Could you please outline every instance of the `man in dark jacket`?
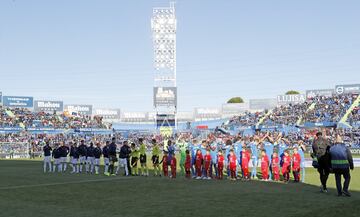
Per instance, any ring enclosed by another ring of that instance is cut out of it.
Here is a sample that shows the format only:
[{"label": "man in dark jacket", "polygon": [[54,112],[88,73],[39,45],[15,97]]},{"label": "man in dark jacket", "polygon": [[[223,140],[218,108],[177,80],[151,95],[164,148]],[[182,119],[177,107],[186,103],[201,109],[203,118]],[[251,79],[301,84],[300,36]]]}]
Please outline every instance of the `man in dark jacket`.
[{"label": "man in dark jacket", "polygon": [[94,149],[94,158],[95,174],[97,175],[99,174],[100,160],[101,154],[102,156],[102,151],[100,143],[97,143],[95,148]]},{"label": "man in dark jacket", "polygon": [[[350,175],[350,169],[353,170],[354,166],[352,156],[350,151],[345,145],[342,140],[340,136],[338,136],[335,145],[330,148],[331,167],[335,175],[336,184],[338,195],[339,196],[345,195],[346,196],[350,197],[351,195],[348,191],[351,176]],[[341,176],[343,176],[345,180],[343,188],[342,189]]]},{"label": "man in dark jacket", "polygon": [[114,172],[114,165],[117,161],[116,151],[117,147],[116,145],[116,141],[115,137],[111,139],[113,140],[112,141],[110,145],[109,146],[109,157],[110,163],[109,170],[109,174],[106,175],[115,175]]},{"label": "man in dark jacket", "polygon": [[78,148],[79,158],[79,164],[80,162],[79,170],[80,174],[82,172],[83,166],[84,165],[86,164],[87,148],[86,144],[85,146],[85,141],[83,140],[82,139]]},{"label": "man in dark jacket", "polygon": [[128,163],[131,151],[131,149],[128,145],[128,142],[124,140],[123,145],[120,150],[119,157],[119,165],[118,165],[116,173],[118,173],[120,167],[124,167],[125,169],[125,176],[128,176],[129,174]]},{"label": "man in dark jacket", "polygon": [[107,175],[109,174],[108,170],[110,162],[109,159],[109,146],[110,142],[108,141],[106,141],[106,143],[102,150],[104,161],[104,174]]},{"label": "man in dark jacket", "polygon": [[318,171],[320,175],[321,186],[320,191],[323,192],[327,192],[327,180],[329,175],[330,169],[330,162],[329,151],[330,145],[329,141],[325,138],[323,136],[321,132],[318,132],[312,146],[314,155],[317,159],[318,163]]}]

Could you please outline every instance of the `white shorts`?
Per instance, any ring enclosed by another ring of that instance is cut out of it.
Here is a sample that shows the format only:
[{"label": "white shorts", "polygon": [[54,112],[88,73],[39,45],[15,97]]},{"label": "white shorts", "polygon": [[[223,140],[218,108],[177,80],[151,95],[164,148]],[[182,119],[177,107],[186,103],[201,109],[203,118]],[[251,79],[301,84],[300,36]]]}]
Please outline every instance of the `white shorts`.
[{"label": "white shorts", "polygon": [[125,158],[120,158],[119,161],[119,165],[120,167],[124,167],[127,166],[127,159]]},{"label": "white shorts", "polygon": [[45,156],[44,159],[44,163],[51,163],[51,156]]},{"label": "white shorts", "polygon": [[86,157],[84,156],[80,156],[79,161],[81,163],[85,163],[86,161]]},{"label": "white shorts", "polygon": [[109,162],[109,158],[104,158],[104,163],[105,165],[109,165],[110,161]]},{"label": "white shorts", "polygon": [[95,158],[94,161],[94,165],[99,166],[100,164],[100,159],[99,158]]},{"label": "white shorts", "polygon": [[62,157],[60,158],[61,162],[62,163],[67,163],[67,157]]},{"label": "white shorts", "polygon": [[72,156],[71,163],[73,164],[77,164],[78,163],[78,159],[77,158],[73,158]]},{"label": "white shorts", "polygon": [[87,159],[87,163],[92,165],[93,163],[94,165],[94,157],[88,157]]}]

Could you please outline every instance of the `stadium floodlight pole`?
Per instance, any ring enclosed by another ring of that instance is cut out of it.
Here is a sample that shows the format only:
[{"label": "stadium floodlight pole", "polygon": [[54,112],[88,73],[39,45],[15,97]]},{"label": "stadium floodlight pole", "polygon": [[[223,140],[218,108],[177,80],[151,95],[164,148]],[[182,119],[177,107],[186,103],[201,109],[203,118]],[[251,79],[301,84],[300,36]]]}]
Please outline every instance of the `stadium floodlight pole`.
[{"label": "stadium floodlight pole", "polygon": [[[153,42],[154,50],[154,66],[155,70],[154,83],[154,87],[162,88],[167,87],[177,88],[176,75],[176,39],[177,21],[175,11],[175,2],[171,2],[169,7],[159,7],[153,8],[153,14],[151,20],[151,25]],[[175,128],[177,125],[177,120],[176,116],[177,110],[177,105],[176,103],[164,105],[165,104],[157,104],[156,94],[154,94],[154,103],[155,113],[159,114],[160,112],[168,114],[175,114]],[[177,99],[176,95],[174,99]]]}]

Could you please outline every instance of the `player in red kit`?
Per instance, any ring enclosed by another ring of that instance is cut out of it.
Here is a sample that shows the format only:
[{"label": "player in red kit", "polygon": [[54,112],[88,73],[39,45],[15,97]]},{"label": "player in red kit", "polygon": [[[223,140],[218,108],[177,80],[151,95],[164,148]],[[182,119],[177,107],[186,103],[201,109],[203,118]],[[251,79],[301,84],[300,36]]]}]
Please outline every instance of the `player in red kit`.
[{"label": "player in red kit", "polygon": [[175,179],[176,177],[176,171],[177,161],[175,155],[173,155],[170,162],[171,172],[171,178]]},{"label": "player in red kit", "polygon": [[287,149],[285,152],[284,150],[283,162],[282,169],[282,173],[284,178],[284,182],[289,182],[290,177],[289,176],[291,164],[291,158],[289,154],[289,152]]},{"label": "player in red kit", "polygon": [[280,160],[278,155],[277,152],[274,152],[272,157],[271,164],[273,174],[274,178],[275,181],[279,181],[280,179]]},{"label": "player in red kit", "polygon": [[236,180],[236,176],[237,160],[236,155],[235,155],[233,150],[230,150],[229,162],[229,166],[231,178],[231,180],[235,181]]},{"label": "player in red kit", "polygon": [[190,152],[191,151],[187,150],[186,150],[185,154],[186,152],[185,167],[185,177],[187,178],[191,178],[191,159]]},{"label": "player in red kit", "polygon": [[241,162],[241,166],[243,173],[243,179],[245,180],[249,180],[249,162],[251,157],[249,152],[245,146],[243,146],[242,149]]},{"label": "player in red kit", "polygon": [[195,163],[195,167],[197,176],[196,179],[201,179],[202,173],[202,169],[203,157],[200,149],[198,149],[196,153]]},{"label": "player in red kit", "polygon": [[207,149],[206,154],[204,157],[204,161],[205,175],[204,179],[211,179],[211,172],[210,168],[212,159],[211,156],[209,149],[208,151]]},{"label": "player in red kit", "polygon": [[164,151],[164,154],[162,159],[161,162],[158,163],[161,164],[162,162],[163,173],[164,177],[167,177],[168,175],[168,166],[167,164],[168,152]]},{"label": "player in red kit", "polygon": [[224,162],[225,160],[222,152],[221,149],[218,153],[217,160],[218,177],[218,179],[223,179],[223,174]]},{"label": "player in red kit", "polygon": [[294,179],[295,182],[299,182],[300,180],[300,173],[301,157],[299,153],[298,154],[298,150],[296,147],[293,149],[294,153],[293,151],[292,162],[292,168]]},{"label": "player in red kit", "polygon": [[261,164],[262,180],[263,180],[267,181],[269,177],[269,173],[268,175],[269,169],[269,160],[265,150],[262,150],[261,153]]}]

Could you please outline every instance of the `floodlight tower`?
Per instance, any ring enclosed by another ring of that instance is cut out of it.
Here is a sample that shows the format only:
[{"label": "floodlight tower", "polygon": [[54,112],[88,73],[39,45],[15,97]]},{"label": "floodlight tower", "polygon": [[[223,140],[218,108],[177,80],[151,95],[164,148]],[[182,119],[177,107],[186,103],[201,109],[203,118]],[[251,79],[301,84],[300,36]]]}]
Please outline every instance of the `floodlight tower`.
[{"label": "floodlight tower", "polygon": [[169,7],[159,7],[153,8],[153,13],[151,21],[152,35],[154,50],[154,67],[155,71],[154,80],[154,89],[153,87],[154,95],[154,107],[156,114],[156,122],[158,127],[165,125],[166,126],[176,127],[177,99],[176,69],[176,35],[177,23],[175,11],[175,3],[171,2]]}]

